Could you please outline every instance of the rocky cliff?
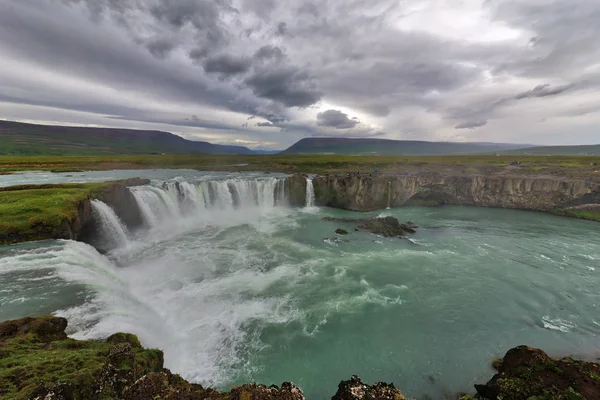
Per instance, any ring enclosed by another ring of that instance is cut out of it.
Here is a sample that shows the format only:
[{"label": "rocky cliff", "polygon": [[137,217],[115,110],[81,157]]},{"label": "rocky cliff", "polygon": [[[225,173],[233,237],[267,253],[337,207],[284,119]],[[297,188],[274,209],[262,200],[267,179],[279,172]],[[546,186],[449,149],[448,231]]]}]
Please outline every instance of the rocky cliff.
[{"label": "rocky cliff", "polygon": [[426,176],[388,175],[368,176],[370,175],[318,176],[313,179],[316,201],[318,205],[358,211],[364,211],[409,205],[440,205],[445,204],[508,208],[539,211],[550,211],[576,206],[600,204],[600,184],[591,180],[575,180],[555,178],[508,176],[445,176],[437,174],[431,174]]}]

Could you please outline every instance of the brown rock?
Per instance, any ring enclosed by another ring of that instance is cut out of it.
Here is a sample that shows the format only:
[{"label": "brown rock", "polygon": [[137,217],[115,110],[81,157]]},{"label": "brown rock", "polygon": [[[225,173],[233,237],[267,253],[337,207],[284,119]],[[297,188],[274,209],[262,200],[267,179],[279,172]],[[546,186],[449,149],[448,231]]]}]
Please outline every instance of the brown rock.
[{"label": "brown rock", "polygon": [[499,399],[526,400],[532,398],[547,399],[600,399],[600,364],[565,358],[557,360],[551,358],[541,350],[524,346],[519,346],[508,351],[502,360],[493,364],[499,370],[486,385],[475,385],[478,394],[484,398],[494,400]]},{"label": "brown rock", "polygon": [[49,342],[55,340],[63,340],[67,338],[65,331],[67,324],[67,320],[59,317],[41,317],[37,318],[24,318],[17,320],[7,321],[0,323],[0,341],[8,339],[17,335],[30,334],[35,334],[40,341],[45,342]]},{"label": "brown rock", "polygon": [[395,388],[393,384],[389,384],[380,382],[373,385],[365,385],[358,376],[352,376],[350,380],[342,381],[338,386],[338,390],[331,400],[407,400],[399,389]]}]

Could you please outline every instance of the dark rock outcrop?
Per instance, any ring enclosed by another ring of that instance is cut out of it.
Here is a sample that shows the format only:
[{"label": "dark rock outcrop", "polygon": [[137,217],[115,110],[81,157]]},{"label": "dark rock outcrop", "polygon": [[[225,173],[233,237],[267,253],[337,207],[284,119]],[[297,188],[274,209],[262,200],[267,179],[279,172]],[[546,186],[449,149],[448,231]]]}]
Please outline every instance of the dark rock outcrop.
[{"label": "dark rock outcrop", "polygon": [[341,235],[347,235],[348,233],[348,231],[342,228],[339,228],[335,230],[335,233]]},{"label": "dark rock outcrop", "polygon": [[375,234],[381,235],[385,237],[399,237],[404,236],[408,233],[416,233],[415,229],[407,224],[402,224],[394,217],[389,216],[387,217],[370,219],[366,221],[359,226],[359,229],[363,229]]},{"label": "dark rock outcrop", "polygon": [[[363,230],[386,237],[402,237],[410,233],[415,233],[417,226],[410,222],[403,224],[399,222],[396,218],[390,216],[386,217],[379,217],[367,219],[350,219],[342,218],[324,217],[323,221],[339,222],[359,224],[357,230]],[[338,230],[348,231],[341,229],[339,229],[335,232],[339,234]]]},{"label": "dark rock outcrop", "polygon": [[358,376],[352,376],[350,380],[341,382],[338,387],[338,390],[331,400],[407,400],[399,389],[395,388],[393,384],[381,383],[377,383],[371,386],[364,384]]},{"label": "dark rock outcrop", "polygon": [[494,400],[499,399],[523,400],[534,399],[555,399],[560,400],[591,399],[600,399],[600,364],[575,360],[568,358],[564,358],[557,360],[551,358],[541,350],[524,346],[519,346],[508,351],[502,360],[498,360],[493,366],[499,371],[486,385],[476,385],[475,387],[479,395],[486,399]]},{"label": "dark rock outcrop", "polygon": [[306,200],[306,175],[296,174],[291,176],[287,179],[288,183],[288,196],[290,206],[300,207],[305,206]]},{"label": "dark rock outcrop", "polygon": [[93,196],[111,206],[120,219],[130,228],[135,228],[143,225],[143,217],[135,199],[128,187],[145,185],[150,183],[150,179],[134,178],[116,181],[110,186]]}]

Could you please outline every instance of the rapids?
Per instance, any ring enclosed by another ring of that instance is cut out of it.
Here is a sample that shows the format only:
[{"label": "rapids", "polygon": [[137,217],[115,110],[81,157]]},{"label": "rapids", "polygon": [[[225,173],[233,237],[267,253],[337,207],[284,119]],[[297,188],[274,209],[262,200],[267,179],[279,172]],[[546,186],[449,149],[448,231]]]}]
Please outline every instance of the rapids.
[{"label": "rapids", "polygon": [[[411,240],[389,239],[354,231],[352,225],[322,221],[323,216],[346,218],[363,217],[360,213],[313,207],[313,212],[287,207],[285,180],[279,175],[207,173],[159,170],[155,171],[116,171],[63,174],[47,173],[0,177],[1,184],[122,179],[135,176],[152,178],[152,185],[131,188],[144,219],[145,228],[130,232],[99,202],[94,205],[105,241],[113,241],[109,250],[102,255],[92,245],[70,241],[45,241],[0,247],[0,320],[51,313],[67,317],[70,334],[76,338],[101,338],[118,331],[136,332],[145,346],[161,348],[165,353],[166,367],[195,382],[224,388],[251,380],[269,384],[291,380],[300,385],[309,399],[331,398],[339,381],[357,373],[366,381],[392,381],[409,396],[439,398],[448,393],[467,390],[491,377],[490,361],[518,344],[537,346],[554,355],[590,356],[599,352],[600,320],[597,307],[600,303],[600,231],[596,223],[522,211],[457,207],[391,209],[382,213],[421,225]],[[338,238],[333,230],[344,227],[352,233]]]}]

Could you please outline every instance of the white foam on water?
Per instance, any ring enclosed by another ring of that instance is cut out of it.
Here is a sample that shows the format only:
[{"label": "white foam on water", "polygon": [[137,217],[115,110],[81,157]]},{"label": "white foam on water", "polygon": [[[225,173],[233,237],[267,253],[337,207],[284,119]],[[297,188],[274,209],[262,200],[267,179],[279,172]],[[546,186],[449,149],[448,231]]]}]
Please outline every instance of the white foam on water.
[{"label": "white foam on water", "polygon": [[229,272],[220,270],[209,260],[200,263],[197,257],[181,257],[177,251],[163,253],[161,257],[151,260],[147,259],[125,268],[118,268],[107,258],[97,253],[93,247],[78,242],[65,242],[56,271],[65,280],[88,285],[96,294],[91,300],[82,305],[59,311],[57,315],[69,318],[71,336],[79,339],[102,338],[118,331],[125,331],[137,334],[145,346],[160,348],[165,351],[165,366],[191,380],[210,385],[219,385],[230,381],[240,368],[241,352],[250,348],[256,351],[262,346],[257,332],[245,330],[246,326],[254,320],[263,324],[281,324],[299,318],[301,314],[288,296],[273,296],[265,295],[269,287],[282,280],[289,282],[300,272],[292,266],[282,266],[266,271],[243,268],[254,255],[238,251],[238,260],[231,261],[240,269]]},{"label": "white foam on water", "polygon": [[559,318],[555,318],[553,319],[547,315],[542,317],[543,327],[547,329],[554,330],[566,333],[571,332],[569,331],[577,326],[570,321]]}]

